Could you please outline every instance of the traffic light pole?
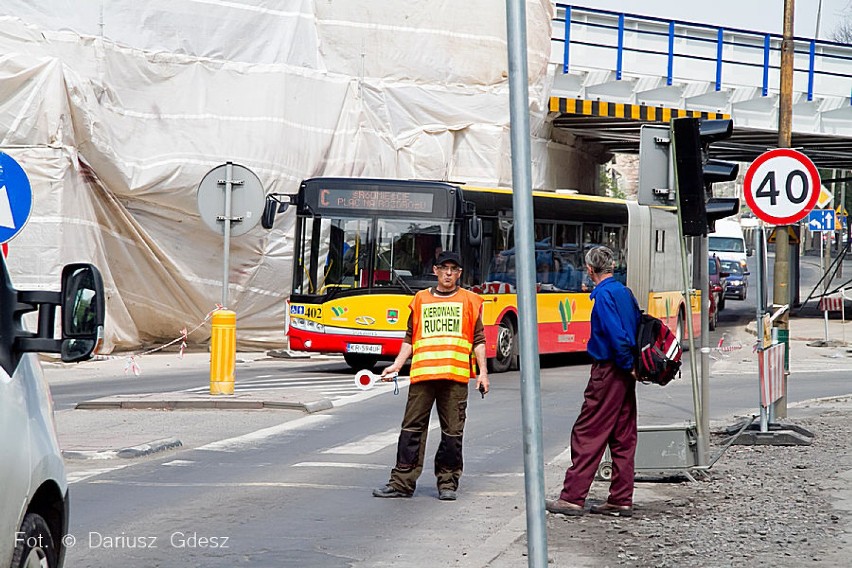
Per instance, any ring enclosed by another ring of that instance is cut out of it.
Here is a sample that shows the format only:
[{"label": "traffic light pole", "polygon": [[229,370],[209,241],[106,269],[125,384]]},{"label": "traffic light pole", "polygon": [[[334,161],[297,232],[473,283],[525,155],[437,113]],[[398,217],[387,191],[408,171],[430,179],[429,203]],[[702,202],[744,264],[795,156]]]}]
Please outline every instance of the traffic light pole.
[{"label": "traffic light pole", "polygon": [[[694,250],[694,256],[699,267],[699,278],[701,285],[702,293],[701,312],[701,327],[700,350],[701,354],[700,375],[700,415],[696,418],[702,422],[700,430],[705,436],[709,436],[709,359],[710,348],[709,327],[709,308],[712,292],[709,285],[709,267],[708,236],[695,237],[694,244],[698,250]],[[703,454],[699,453],[699,465],[707,465],[709,458],[708,441],[705,437]],[[718,302],[716,308],[717,318],[719,307]]]},{"label": "traffic light pole", "polygon": [[[690,369],[692,378],[693,404],[696,422],[697,453],[700,465],[706,464],[707,449],[708,447],[707,432],[704,428],[704,421],[702,410],[702,399],[697,379],[697,364],[695,354],[694,328],[692,306],[692,295],[689,279],[688,251],[687,242],[683,229],[683,211],[681,200],[678,199],[676,208],[678,219],[678,231],[681,248],[681,258],[684,289],[683,292],[686,303],[686,325],[688,336]],[[676,191],[681,192],[680,183],[676,182]],[[695,254],[693,250],[693,261],[695,261]]]},{"label": "traffic light pole", "polygon": [[[787,148],[791,147],[792,121],[792,98],[794,51],[793,32],[794,0],[784,0],[783,37],[781,51],[778,141],[778,148]],[[787,226],[779,226],[776,231],[776,245],[774,275],[773,302],[775,310],[791,303],[789,283],[791,254]],[[770,410],[773,418],[787,418],[787,378],[789,374],[789,309],[775,319],[778,341],[784,345],[784,395],[775,402]]]}]

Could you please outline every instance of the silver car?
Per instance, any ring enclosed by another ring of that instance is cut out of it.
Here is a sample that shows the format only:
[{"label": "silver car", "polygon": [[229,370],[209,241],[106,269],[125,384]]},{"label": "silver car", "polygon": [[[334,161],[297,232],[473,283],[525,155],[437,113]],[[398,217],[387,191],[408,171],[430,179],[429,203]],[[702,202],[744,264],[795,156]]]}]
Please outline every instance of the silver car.
[{"label": "silver car", "polygon": [[[61,292],[37,291],[18,291],[11,285],[4,258],[0,257],[0,406],[0,545],[0,567],[59,567],[63,564],[65,549],[63,541],[68,528],[68,486],[55,428],[52,401],[36,352],[60,353],[64,362],[88,359],[103,339],[104,297],[101,275],[93,265],[73,264],[63,268]],[[38,316],[38,332],[29,332],[23,327],[23,315],[35,311]],[[56,307],[61,309],[62,339],[54,339]]]}]

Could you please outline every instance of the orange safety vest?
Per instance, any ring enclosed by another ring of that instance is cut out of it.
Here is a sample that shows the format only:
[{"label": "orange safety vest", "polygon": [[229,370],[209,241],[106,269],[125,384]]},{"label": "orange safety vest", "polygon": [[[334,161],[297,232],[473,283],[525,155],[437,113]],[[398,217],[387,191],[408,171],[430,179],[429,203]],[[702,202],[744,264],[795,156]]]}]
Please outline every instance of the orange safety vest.
[{"label": "orange safety vest", "polygon": [[428,290],[423,290],[417,293],[409,306],[412,316],[412,341],[413,353],[409,380],[413,383],[427,380],[448,379],[467,384],[472,375],[471,355],[473,344],[475,325],[481,311],[483,300],[475,293],[459,288],[455,295],[447,297],[435,296]]}]

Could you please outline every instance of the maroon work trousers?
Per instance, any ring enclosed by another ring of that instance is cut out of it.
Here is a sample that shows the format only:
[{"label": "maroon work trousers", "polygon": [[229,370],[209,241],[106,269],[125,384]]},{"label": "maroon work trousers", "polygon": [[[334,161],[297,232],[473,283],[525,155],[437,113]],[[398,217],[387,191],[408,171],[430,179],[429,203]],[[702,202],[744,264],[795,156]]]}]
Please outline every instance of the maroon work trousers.
[{"label": "maroon work trousers", "polygon": [[584,394],[584,400],[580,414],[573,427],[570,440],[572,464],[567,470],[560,499],[583,506],[607,445],[609,445],[612,458],[612,475],[608,503],[621,506],[632,506],[634,485],[634,468],[637,437],[637,410],[635,389],[636,382],[630,374],[611,362],[597,362],[592,365],[590,379]]}]

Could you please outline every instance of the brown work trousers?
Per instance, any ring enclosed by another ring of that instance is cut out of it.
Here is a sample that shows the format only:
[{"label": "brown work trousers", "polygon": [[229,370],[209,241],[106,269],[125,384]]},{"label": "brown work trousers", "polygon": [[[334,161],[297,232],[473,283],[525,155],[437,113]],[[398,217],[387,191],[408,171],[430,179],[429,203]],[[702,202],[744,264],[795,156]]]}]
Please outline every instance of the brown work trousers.
[{"label": "brown work trousers", "polygon": [[637,430],[636,382],[630,374],[611,362],[596,362],[592,366],[589,382],[584,394],[584,400],[580,414],[573,427],[570,441],[572,464],[567,470],[560,498],[578,505],[583,505],[607,445],[609,445],[612,458],[612,475],[608,503],[620,506],[632,506],[634,486],[634,471]]},{"label": "brown work trousers", "polygon": [[430,417],[433,403],[437,408],[441,431],[441,440],[435,457],[434,464],[438,490],[448,489],[456,491],[463,468],[462,449],[463,430],[465,425],[468,391],[468,384],[450,380],[427,380],[410,384],[408,391],[408,397],[398,444],[396,464],[391,473],[389,484],[398,490],[410,493],[415,490],[417,480],[422,472]]}]

